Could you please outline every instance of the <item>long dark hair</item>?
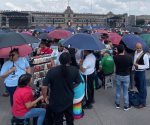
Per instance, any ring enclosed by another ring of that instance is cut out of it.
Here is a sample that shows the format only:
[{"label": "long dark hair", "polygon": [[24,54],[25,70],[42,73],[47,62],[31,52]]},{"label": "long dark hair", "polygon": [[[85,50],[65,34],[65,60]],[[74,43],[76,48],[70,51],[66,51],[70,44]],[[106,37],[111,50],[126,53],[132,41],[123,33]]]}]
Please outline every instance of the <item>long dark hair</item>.
[{"label": "long dark hair", "polygon": [[27,86],[30,81],[32,77],[32,75],[28,73],[24,74],[19,77],[18,83],[18,87],[23,87]]},{"label": "long dark hair", "polygon": [[61,66],[61,71],[64,78],[66,79],[68,75],[67,67],[67,63],[68,65],[71,61],[71,57],[69,53],[67,52],[65,52],[61,54],[59,58],[59,59]]},{"label": "long dark hair", "polygon": [[15,53],[19,55],[19,48],[14,48],[9,52],[10,56],[12,53]]}]

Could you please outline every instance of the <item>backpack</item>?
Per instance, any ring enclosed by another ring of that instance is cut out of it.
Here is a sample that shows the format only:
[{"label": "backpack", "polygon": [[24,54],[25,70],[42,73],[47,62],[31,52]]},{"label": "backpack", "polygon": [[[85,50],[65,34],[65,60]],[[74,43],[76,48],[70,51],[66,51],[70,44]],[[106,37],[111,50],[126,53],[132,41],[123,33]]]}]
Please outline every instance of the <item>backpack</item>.
[{"label": "backpack", "polygon": [[135,91],[129,91],[129,104],[132,106],[139,106],[140,104],[140,100],[139,93]]}]

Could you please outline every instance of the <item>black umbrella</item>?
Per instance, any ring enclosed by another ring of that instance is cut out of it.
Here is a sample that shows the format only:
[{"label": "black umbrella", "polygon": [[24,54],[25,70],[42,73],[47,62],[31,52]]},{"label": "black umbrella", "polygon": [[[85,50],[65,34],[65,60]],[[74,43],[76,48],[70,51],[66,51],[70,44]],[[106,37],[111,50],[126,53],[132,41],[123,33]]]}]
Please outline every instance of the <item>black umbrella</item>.
[{"label": "black umbrella", "polygon": [[8,33],[4,33],[0,34],[0,48],[4,48],[8,47],[17,46],[25,44],[28,44],[37,43],[41,41],[37,38],[36,37],[25,34],[18,33],[12,32]]}]

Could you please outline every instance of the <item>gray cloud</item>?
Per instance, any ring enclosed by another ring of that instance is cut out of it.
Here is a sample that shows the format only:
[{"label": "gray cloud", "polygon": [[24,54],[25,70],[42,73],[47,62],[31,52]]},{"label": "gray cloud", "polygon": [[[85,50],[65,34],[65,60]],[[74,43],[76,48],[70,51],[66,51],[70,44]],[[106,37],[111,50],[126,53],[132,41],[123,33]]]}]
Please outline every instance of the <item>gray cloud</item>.
[{"label": "gray cloud", "polygon": [[[70,0],[70,5],[74,12],[83,13],[94,13],[105,14],[111,11],[116,14],[123,13],[127,13],[131,14],[140,15],[150,14],[150,0]],[[67,0],[23,0],[0,0],[1,1],[0,8],[2,10],[17,10],[40,11],[47,11],[58,12],[62,12],[66,9],[67,5]]]}]

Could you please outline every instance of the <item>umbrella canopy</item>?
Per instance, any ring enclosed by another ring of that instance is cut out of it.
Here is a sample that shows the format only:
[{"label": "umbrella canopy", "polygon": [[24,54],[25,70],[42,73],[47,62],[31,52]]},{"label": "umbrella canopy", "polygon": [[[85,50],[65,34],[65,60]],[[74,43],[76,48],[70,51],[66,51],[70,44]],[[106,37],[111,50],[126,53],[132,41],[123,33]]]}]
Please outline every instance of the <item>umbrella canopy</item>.
[{"label": "umbrella canopy", "polygon": [[100,39],[102,34],[98,32],[94,33],[92,35],[98,38],[99,39]]},{"label": "umbrella canopy", "polygon": [[43,31],[40,27],[36,26],[34,30],[34,32],[37,32],[42,33]]},{"label": "umbrella canopy", "polygon": [[80,34],[76,34],[72,36],[65,40],[64,39],[63,45],[68,47],[81,49],[82,50],[101,50],[105,48],[105,46],[100,42],[98,38],[97,38],[92,35],[83,33],[78,33]]},{"label": "umbrella canopy", "polygon": [[72,33],[71,32],[66,30],[58,29],[59,30],[54,30],[49,33],[48,34],[48,38],[62,39],[66,38],[72,35]]},{"label": "umbrella canopy", "polygon": [[33,36],[28,35],[19,33],[11,32],[9,33],[0,34],[0,48],[5,48],[13,46],[17,46],[27,44],[37,43],[41,41]]},{"label": "umbrella canopy", "polygon": [[104,33],[108,34],[108,31],[107,30],[97,29],[96,32],[103,34]]},{"label": "umbrella canopy", "polygon": [[5,33],[7,33],[5,31],[1,30],[0,29],[0,34]]},{"label": "umbrella canopy", "polygon": [[135,33],[133,32],[142,33],[143,29],[142,31],[142,28],[138,27],[127,27],[127,30],[130,32],[132,32]]},{"label": "umbrella canopy", "polygon": [[42,33],[37,37],[40,39],[48,39],[48,33]]},{"label": "umbrella canopy", "polygon": [[9,53],[12,49],[17,48],[19,49],[19,56],[24,57],[25,57],[31,53],[32,52],[32,48],[28,45],[19,45],[21,46],[16,46],[5,48],[1,48],[0,51],[0,58],[8,58],[9,57]]},{"label": "umbrella canopy", "polygon": [[140,35],[142,38],[148,45],[150,48],[150,34],[144,34]]},{"label": "umbrella canopy", "polygon": [[73,28],[67,28],[66,30],[71,32],[76,33],[76,30]]},{"label": "umbrella canopy", "polygon": [[21,34],[32,35],[32,33],[28,31],[24,31],[20,33],[23,33]]},{"label": "umbrella canopy", "polygon": [[146,51],[148,50],[147,44],[145,42],[140,36],[132,34],[127,34],[129,35],[124,35],[122,38],[123,43],[127,46],[126,47],[132,50],[135,50],[135,46],[137,43],[141,43],[143,47],[143,50]]},{"label": "umbrella canopy", "polygon": [[109,34],[108,32],[109,39],[112,43],[113,44],[118,45],[120,42],[122,38],[120,35],[114,32],[110,32]]},{"label": "umbrella canopy", "polygon": [[48,33],[54,30],[56,28],[54,27],[48,27],[43,31],[47,33]]},{"label": "umbrella canopy", "polygon": [[83,26],[83,29],[92,30],[92,26]]}]

